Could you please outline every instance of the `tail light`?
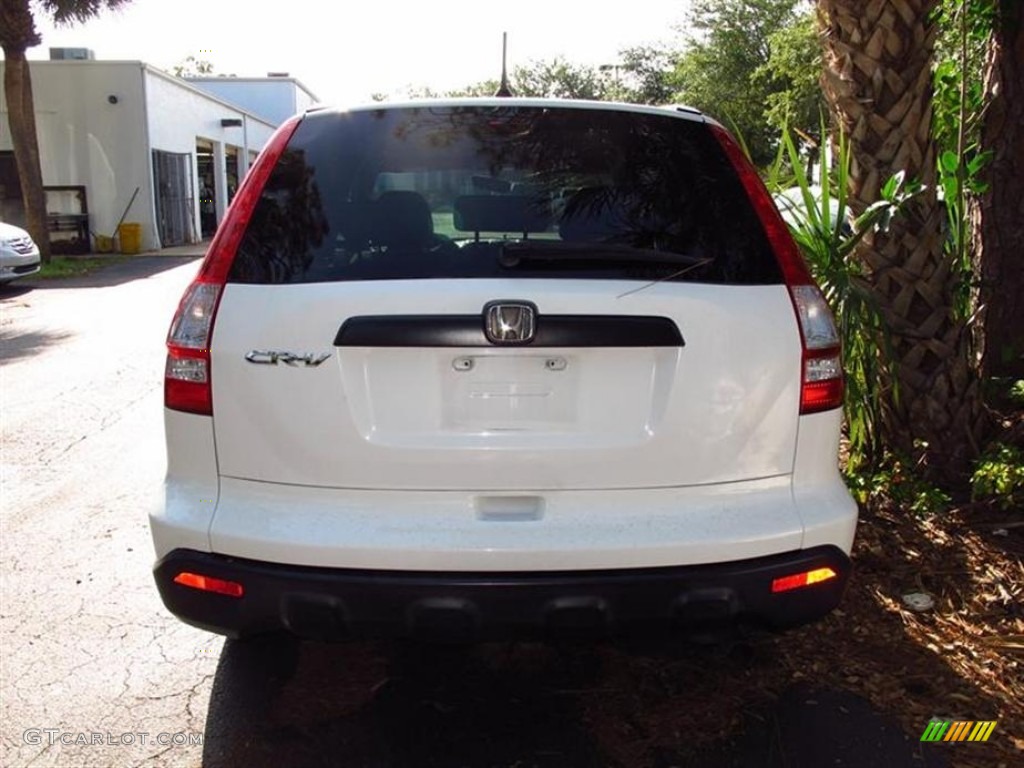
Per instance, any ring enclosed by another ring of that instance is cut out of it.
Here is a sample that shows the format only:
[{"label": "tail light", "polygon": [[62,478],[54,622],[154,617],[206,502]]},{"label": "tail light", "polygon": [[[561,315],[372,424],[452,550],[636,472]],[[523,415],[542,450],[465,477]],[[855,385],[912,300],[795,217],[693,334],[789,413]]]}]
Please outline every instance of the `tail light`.
[{"label": "tail light", "polygon": [[729,133],[719,125],[709,123],[709,128],[716,137],[737,173],[750,201],[754,207],[777,259],[791,298],[801,336],[802,348],[800,414],[806,414],[838,408],[843,404],[844,385],[839,337],[830,308],[810,273],[786,225],[758,173]]},{"label": "tail light", "polygon": [[209,344],[213,322],[222,286],[211,283],[202,283],[197,280],[188,287],[172,322],[167,341],[168,352],[165,373],[165,405],[172,409],[208,415],[212,415]]},{"label": "tail light", "polygon": [[842,407],[844,386],[840,347],[837,330],[830,310],[824,297],[816,285],[789,285],[789,290],[796,312],[803,342],[801,401],[801,413],[810,413]]},{"label": "tail light", "polygon": [[282,124],[271,138],[240,186],[208,250],[197,276],[186,290],[171,324],[167,340],[168,353],[165,370],[165,405],[168,409],[212,416],[212,390],[210,345],[215,317],[224,286],[237,250],[265,184],[301,119],[297,115]]}]

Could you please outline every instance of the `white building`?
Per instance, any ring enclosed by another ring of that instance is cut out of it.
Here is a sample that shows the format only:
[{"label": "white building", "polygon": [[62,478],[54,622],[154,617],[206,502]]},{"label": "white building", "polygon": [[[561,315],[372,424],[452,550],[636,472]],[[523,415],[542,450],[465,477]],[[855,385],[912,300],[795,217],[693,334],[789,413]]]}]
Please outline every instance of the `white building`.
[{"label": "white building", "polygon": [[[130,61],[30,61],[43,178],[53,242],[69,237],[72,245],[89,245],[89,234],[112,236],[120,220],[141,224],[143,250],[193,242],[212,232],[253,159],[278,124],[142,62]],[[5,101],[0,93],[0,219],[16,224],[24,218]]]},{"label": "white building", "polygon": [[267,77],[203,76],[188,76],[186,81],[230,103],[235,104],[268,121],[278,124],[295,114],[303,112],[318,102],[317,96],[298,80],[287,73],[268,73]]}]

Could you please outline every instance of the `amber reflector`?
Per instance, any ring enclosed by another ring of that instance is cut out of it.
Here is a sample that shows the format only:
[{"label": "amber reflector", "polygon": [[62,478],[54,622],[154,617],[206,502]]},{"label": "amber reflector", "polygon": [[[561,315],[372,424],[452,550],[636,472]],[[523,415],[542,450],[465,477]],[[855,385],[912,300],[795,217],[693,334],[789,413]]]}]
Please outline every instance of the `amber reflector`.
[{"label": "amber reflector", "polygon": [[773,580],[771,590],[774,594],[808,586],[837,578],[838,574],[832,569],[828,567],[824,567],[793,575],[779,578]]}]

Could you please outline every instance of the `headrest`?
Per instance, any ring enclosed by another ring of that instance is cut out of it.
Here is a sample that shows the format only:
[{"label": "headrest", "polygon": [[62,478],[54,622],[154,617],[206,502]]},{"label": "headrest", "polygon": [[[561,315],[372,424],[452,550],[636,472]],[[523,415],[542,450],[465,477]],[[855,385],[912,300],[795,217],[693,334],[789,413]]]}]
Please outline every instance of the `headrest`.
[{"label": "headrest", "polygon": [[433,222],[429,206],[423,196],[416,192],[408,191],[389,191],[382,194],[375,205],[373,240],[380,245],[395,247],[422,247],[429,244],[433,235]]},{"label": "headrest", "polygon": [[514,195],[466,195],[457,197],[454,202],[454,225],[457,230],[472,232],[543,232],[551,226],[552,217],[549,199],[538,196]]}]

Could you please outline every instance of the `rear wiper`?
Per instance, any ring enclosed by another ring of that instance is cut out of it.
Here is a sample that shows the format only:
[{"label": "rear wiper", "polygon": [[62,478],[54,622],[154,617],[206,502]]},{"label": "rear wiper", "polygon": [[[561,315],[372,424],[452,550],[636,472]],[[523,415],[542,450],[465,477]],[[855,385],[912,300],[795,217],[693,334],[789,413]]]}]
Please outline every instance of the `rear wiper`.
[{"label": "rear wiper", "polygon": [[626,261],[699,266],[710,263],[711,259],[690,254],[637,247],[614,243],[592,243],[536,240],[503,243],[497,260],[502,267],[513,268],[523,261],[593,260],[598,261]]}]

